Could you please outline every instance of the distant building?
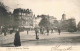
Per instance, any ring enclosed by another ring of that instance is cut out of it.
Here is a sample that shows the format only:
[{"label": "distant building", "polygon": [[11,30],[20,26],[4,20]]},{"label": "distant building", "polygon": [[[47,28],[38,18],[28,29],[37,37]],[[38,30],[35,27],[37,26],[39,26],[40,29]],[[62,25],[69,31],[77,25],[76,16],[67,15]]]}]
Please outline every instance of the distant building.
[{"label": "distant building", "polygon": [[[13,10],[15,11],[13,12],[15,21],[20,25],[18,26],[22,26],[27,27],[33,26],[33,20],[34,18],[33,13],[31,9],[24,9],[18,8]],[[17,25],[17,24],[16,23],[16,25]]]},{"label": "distant building", "polygon": [[67,20],[66,19],[66,14],[62,14],[62,18],[61,21]]},{"label": "distant building", "polygon": [[40,17],[36,17],[35,16],[34,21],[33,27],[39,27],[39,24],[42,18]]},{"label": "distant building", "polygon": [[66,19],[66,14],[62,14],[62,18],[60,22],[62,32],[63,31],[67,31],[68,29],[68,19]]}]

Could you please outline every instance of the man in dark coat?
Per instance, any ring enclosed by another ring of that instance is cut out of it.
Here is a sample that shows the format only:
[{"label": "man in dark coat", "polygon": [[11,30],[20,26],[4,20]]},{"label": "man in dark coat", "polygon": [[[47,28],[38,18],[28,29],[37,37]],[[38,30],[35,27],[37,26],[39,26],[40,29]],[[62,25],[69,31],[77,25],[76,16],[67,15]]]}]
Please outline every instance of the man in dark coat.
[{"label": "man in dark coat", "polygon": [[16,47],[19,46],[21,46],[20,38],[19,31],[17,31],[15,35],[14,44]]},{"label": "man in dark coat", "polygon": [[47,35],[49,35],[49,28],[47,26]]},{"label": "man in dark coat", "polygon": [[53,33],[53,27],[51,30],[51,33]]},{"label": "man in dark coat", "polygon": [[59,36],[61,32],[61,31],[59,28],[58,30]]},{"label": "man in dark coat", "polygon": [[49,29],[47,29],[47,35],[49,35]]},{"label": "man in dark coat", "polygon": [[38,40],[39,38],[38,32],[39,34],[38,28],[35,28],[36,39]]},{"label": "man in dark coat", "polygon": [[40,30],[40,34],[44,34],[44,28],[41,27]]}]

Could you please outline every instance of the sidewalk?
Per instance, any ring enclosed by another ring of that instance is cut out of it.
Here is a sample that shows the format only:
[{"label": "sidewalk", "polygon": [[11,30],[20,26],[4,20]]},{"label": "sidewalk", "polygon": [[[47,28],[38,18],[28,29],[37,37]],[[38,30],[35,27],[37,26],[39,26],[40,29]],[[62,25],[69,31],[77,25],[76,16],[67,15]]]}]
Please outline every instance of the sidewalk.
[{"label": "sidewalk", "polygon": [[[50,33],[48,37],[46,33],[45,35],[39,34],[39,38],[40,40],[45,39],[49,39],[62,37],[69,37],[80,36],[80,34],[75,35],[77,34],[71,34],[67,32],[60,33],[62,34],[60,35],[56,32],[52,33],[53,34]],[[29,32],[28,36],[27,33],[27,31],[23,31],[25,32],[20,32],[20,34],[21,42],[33,40],[34,41],[36,41],[35,36],[35,32],[33,31]],[[4,35],[0,36],[0,38],[2,42],[0,43],[5,44],[13,44],[14,40],[14,37],[15,33],[11,34],[6,35],[8,36],[2,36]]]}]

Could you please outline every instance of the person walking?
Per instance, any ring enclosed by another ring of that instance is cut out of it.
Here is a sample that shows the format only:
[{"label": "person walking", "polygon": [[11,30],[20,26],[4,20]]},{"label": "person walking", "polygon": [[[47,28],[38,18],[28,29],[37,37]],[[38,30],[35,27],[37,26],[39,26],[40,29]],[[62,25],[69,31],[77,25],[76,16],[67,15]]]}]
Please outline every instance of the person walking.
[{"label": "person walking", "polygon": [[61,31],[59,28],[58,30],[59,36],[61,32]]},{"label": "person walking", "polygon": [[53,27],[51,30],[51,33],[53,33]]},{"label": "person walking", "polygon": [[28,36],[29,32],[27,29],[27,34]]},{"label": "person walking", "polygon": [[40,34],[42,34],[43,36],[44,32],[44,28],[41,27],[40,30]]},{"label": "person walking", "polygon": [[7,32],[5,27],[3,30],[4,36],[6,36],[6,32]]},{"label": "person walking", "polygon": [[39,34],[38,28],[35,28],[36,39],[38,40],[39,38],[38,32]]},{"label": "person walking", "polygon": [[17,30],[15,34],[14,43],[15,47],[21,46],[20,35],[19,34],[19,30]]},{"label": "person walking", "polygon": [[47,35],[49,35],[49,29],[47,29]]}]

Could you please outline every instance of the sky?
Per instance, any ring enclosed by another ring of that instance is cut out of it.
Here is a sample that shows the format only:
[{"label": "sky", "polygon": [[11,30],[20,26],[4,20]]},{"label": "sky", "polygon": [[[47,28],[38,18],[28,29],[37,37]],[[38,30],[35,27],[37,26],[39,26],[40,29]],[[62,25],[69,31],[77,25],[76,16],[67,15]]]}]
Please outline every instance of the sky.
[{"label": "sky", "polygon": [[9,11],[13,12],[12,11],[16,8],[20,8],[27,9],[27,8],[32,9],[33,13],[33,14],[38,15],[44,14],[56,17],[59,21],[62,17],[62,14],[65,13],[66,15],[66,19],[73,18],[75,18],[77,23],[80,21],[80,17],[79,19],[80,15],[80,0],[0,0],[1,1],[7,6],[9,7]]}]

